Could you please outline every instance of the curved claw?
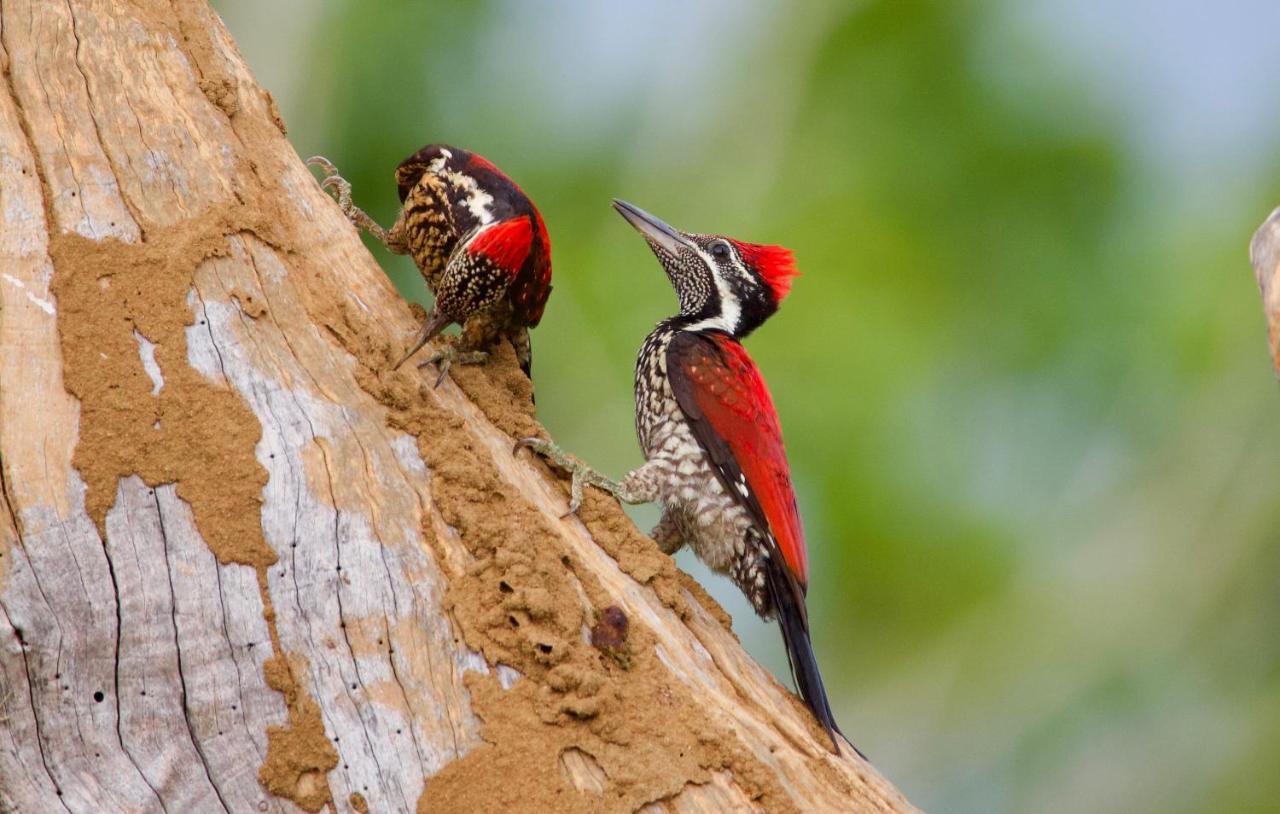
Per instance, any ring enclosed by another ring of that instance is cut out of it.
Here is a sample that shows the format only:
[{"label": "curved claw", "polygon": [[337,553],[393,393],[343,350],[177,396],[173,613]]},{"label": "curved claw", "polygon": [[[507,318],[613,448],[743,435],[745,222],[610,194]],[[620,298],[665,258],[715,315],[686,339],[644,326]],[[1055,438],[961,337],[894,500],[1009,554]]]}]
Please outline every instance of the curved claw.
[{"label": "curved claw", "polygon": [[351,193],[351,185],[346,179],[339,175],[329,175],[321,180],[320,185],[324,190],[331,191],[333,188],[337,190],[336,194],[340,197],[349,198]]},{"label": "curved claw", "polygon": [[334,197],[341,211],[353,225],[369,232],[377,239],[393,251],[399,251],[400,242],[362,210],[354,204],[352,194],[352,184],[340,175],[335,165],[328,158],[317,155],[307,159],[306,164],[310,167],[317,167],[325,174],[319,183],[322,189]]},{"label": "curved claw", "polygon": [[537,437],[531,436],[529,437],[523,437],[517,440],[514,445],[512,451],[513,456],[519,453],[522,448],[531,448],[536,450],[535,445],[548,443]]},{"label": "curved claw", "polygon": [[433,364],[438,364],[439,370],[434,386],[438,389],[454,363],[462,365],[483,363],[488,356],[487,352],[479,351],[459,351],[450,345],[446,345],[426,358],[416,365],[420,368]]},{"label": "curved claw", "polygon": [[517,453],[522,447],[527,448],[545,459],[548,465],[571,473],[570,499],[567,511],[559,516],[561,520],[575,514],[580,506],[582,494],[581,470],[585,468],[582,462],[565,452],[552,442],[536,437],[526,437],[518,440],[513,449],[513,454]]},{"label": "curved claw", "polygon": [[579,463],[552,442],[535,436],[519,438],[513,448],[513,454],[518,453],[521,448],[527,448],[546,459],[549,464],[558,468],[571,471],[573,463]]},{"label": "curved claw", "polygon": [[349,204],[351,189],[351,185],[342,177],[334,164],[324,156],[316,155],[305,160],[308,167],[318,167],[324,175],[319,182],[320,188],[337,195],[341,204],[344,197]]},{"label": "curved claw", "polygon": [[570,496],[567,512],[561,515],[561,520],[577,513],[582,503],[585,485],[591,485],[616,495],[622,490],[620,485],[596,472],[579,459],[563,450],[552,442],[536,437],[527,437],[518,440],[513,450],[513,454],[523,447],[527,447],[544,458],[548,464],[571,474]]},{"label": "curved claw", "polygon": [[305,164],[310,167],[313,166],[318,167],[323,170],[326,174],[330,176],[338,174],[336,167],[330,160],[323,156],[319,155],[315,155],[305,159]]}]

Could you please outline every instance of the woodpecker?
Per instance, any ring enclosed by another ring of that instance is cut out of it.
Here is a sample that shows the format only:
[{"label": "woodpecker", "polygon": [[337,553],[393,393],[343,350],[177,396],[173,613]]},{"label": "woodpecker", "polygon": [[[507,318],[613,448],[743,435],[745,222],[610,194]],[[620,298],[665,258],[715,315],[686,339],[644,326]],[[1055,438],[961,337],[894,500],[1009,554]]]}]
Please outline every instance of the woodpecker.
[{"label": "woodpecker", "polygon": [[719,235],[683,233],[631,204],[615,200],[614,207],[643,236],[659,260],[678,295],[680,313],[657,324],[639,350],[635,373],[636,431],[647,462],[616,483],[541,438],[520,441],[573,475],[570,514],[578,509],[584,484],[598,486],[628,503],[660,502],[663,515],[651,534],[662,550],[671,555],[687,543],[713,571],[730,576],[760,616],[779,620],[796,687],[839,753],[836,726],[813,651],[805,603],[808,575],[806,547],[778,419],[766,382],[740,341],[776,312],[797,273],[792,252],[779,246],[752,244]]},{"label": "woodpecker", "polygon": [[318,156],[307,160],[325,173],[321,186],[335,193],[339,204],[352,223],[369,231],[393,253],[411,255],[436,299],[416,339],[393,369],[398,367],[451,323],[463,325],[462,353],[446,346],[421,364],[439,363],[439,384],[451,363],[483,362],[486,348],[501,335],[511,340],[524,373],[530,374],[531,352],[528,331],[539,323],[551,289],[550,239],[540,213],[519,186],[487,159],[473,152],[444,144],[431,144],[400,162],[395,177],[402,206],[394,226],[387,231],[351,201],[351,186],[328,160]]}]

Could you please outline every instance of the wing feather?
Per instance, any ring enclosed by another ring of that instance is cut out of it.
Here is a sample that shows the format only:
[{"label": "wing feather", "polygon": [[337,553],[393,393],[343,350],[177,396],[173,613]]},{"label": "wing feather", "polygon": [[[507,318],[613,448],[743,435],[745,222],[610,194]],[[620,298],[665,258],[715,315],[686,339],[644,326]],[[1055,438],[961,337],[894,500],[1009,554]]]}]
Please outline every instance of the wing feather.
[{"label": "wing feather", "polygon": [[667,352],[668,373],[677,400],[694,433],[714,465],[723,485],[747,510],[764,534],[774,542],[803,594],[808,582],[806,546],[777,415],[764,379],[742,345],[726,334],[681,332],[672,339]]}]

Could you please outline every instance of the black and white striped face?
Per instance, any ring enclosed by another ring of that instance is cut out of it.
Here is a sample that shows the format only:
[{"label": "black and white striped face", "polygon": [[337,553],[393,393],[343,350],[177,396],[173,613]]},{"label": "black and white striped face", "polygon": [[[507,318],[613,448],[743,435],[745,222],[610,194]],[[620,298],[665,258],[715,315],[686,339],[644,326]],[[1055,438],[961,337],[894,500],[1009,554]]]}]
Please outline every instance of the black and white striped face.
[{"label": "black and white striped face", "polygon": [[748,265],[737,242],[719,235],[685,233],[675,229],[647,212],[622,201],[614,200],[614,208],[643,235],[665,270],[678,296],[685,330],[715,330],[740,338],[749,334],[777,310],[778,304],[772,291],[759,274]]}]

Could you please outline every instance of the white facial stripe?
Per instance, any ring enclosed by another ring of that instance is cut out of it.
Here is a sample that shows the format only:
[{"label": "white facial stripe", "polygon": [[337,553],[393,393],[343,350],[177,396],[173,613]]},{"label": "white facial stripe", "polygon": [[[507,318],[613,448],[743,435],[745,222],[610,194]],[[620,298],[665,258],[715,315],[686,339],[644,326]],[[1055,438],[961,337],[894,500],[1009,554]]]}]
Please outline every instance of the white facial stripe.
[{"label": "white facial stripe", "polygon": [[482,226],[491,223],[494,219],[491,209],[494,199],[489,193],[479,187],[475,179],[465,174],[449,171],[445,171],[444,176],[454,187],[466,192],[466,197],[463,203]]},{"label": "white facial stripe", "polygon": [[495,220],[491,210],[494,199],[490,194],[480,188],[474,178],[464,174],[445,169],[446,163],[454,157],[450,150],[441,148],[438,156],[429,162],[428,169],[432,174],[442,177],[457,189],[463,190],[466,194],[464,204],[481,225],[486,225]]},{"label": "white facial stripe", "polygon": [[428,170],[434,174],[439,174],[446,162],[452,158],[452,152],[443,148],[439,150],[440,155],[433,159],[428,165]]},{"label": "white facial stripe", "polygon": [[688,326],[689,330],[717,329],[732,335],[740,321],[741,313],[741,305],[715,261],[699,247],[692,246],[711,272],[720,300],[720,317],[710,318]]}]

